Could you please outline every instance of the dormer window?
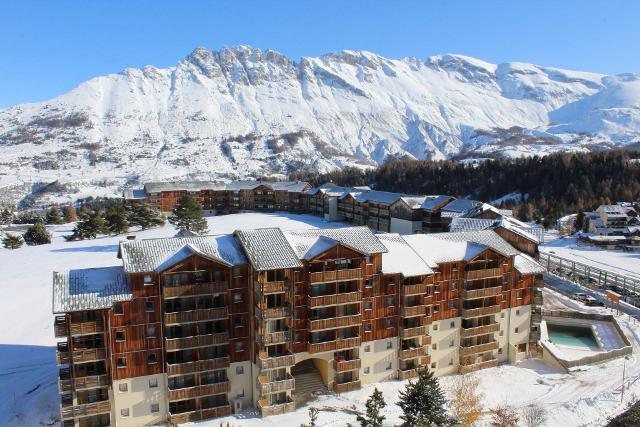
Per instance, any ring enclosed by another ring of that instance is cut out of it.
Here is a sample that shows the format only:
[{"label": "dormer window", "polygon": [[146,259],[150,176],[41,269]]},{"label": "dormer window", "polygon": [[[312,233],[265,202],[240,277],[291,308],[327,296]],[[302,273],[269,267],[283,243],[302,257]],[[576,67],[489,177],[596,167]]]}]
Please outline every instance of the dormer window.
[{"label": "dormer window", "polygon": [[144,283],[145,285],[149,285],[153,284],[152,274],[145,274],[144,277]]}]

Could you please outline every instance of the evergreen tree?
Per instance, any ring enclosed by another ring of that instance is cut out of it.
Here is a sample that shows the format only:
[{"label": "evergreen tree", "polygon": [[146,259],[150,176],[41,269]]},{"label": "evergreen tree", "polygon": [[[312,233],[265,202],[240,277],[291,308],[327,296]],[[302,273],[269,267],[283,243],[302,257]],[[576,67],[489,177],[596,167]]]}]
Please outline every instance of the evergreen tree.
[{"label": "evergreen tree", "polygon": [[13,213],[7,207],[0,212],[0,225],[8,225],[12,223],[13,219]]},{"label": "evergreen tree", "polygon": [[574,229],[577,231],[582,231],[582,230],[584,226],[585,216],[584,212],[580,211],[576,216],[576,217],[574,225]]},{"label": "evergreen tree", "polygon": [[79,240],[96,238],[98,234],[104,233],[108,231],[106,227],[105,220],[101,208],[97,207],[94,211],[91,211],[82,207],[80,216],[74,229],[73,234],[69,236],[65,236],[65,240]]},{"label": "evergreen tree", "polygon": [[37,221],[33,226],[29,227],[23,235],[24,240],[27,244],[31,246],[38,245],[47,244],[51,243],[51,236],[45,226],[43,222]]},{"label": "evergreen tree", "polygon": [[76,209],[72,206],[67,206],[63,207],[63,218],[65,223],[69,223],[76,222],[77,220],[77,216]]},{"label": "evergreen tree", "polygon": [[46,223],[49,224],[59,224],[63,223],[63,220],[60,213],[59,209],[55,206],[52,206],[47,212],[45,218]]},{"label": "evergreen tree", "polygon": [[158,210],[153,208],[147,203],[135,203],[126,207],[127,211],[127,219],[130,226],[138,226],[143,230],[155,227],[159,227],[164,225],[165,221],[162,215]]},{"label": "evergreen tree", "polygon": [[382,392],[375,388],[373,393],[366,402],[366,417],[358,416],[357,418],[361,425],[361,427],[383,427],[385,416],[380,414],[380,410],[386,406]]},{"label": "evergreen tree", "polygon": [[402,410],[404,414],[400,417],[404,422],[403,426],[410,427],[447,427],[456,425],[457,421],[448,415],[446,409],[446,400],[437,379],[433,375],[433,373],[426,368],[420,368],[418,372],[418,376],[416,380],[410,380],[404,389],[400,393],[400,401],[396,403]]},{"label": "evergreen tree", "polygon": [[7,248],[8,249],[17,249],[21,247],[23,243],[23,240],[21,236],[17,234],[8,233],[7,232],[2,240],[3,247]]},{"label": "evergreen tree", "polygon": [[127,232],[129,228],[129,224],[127,218],[127,212],[122,204],[114,204],[108,208],[105,217],[106,227],[110,233],[115,234],[122,234]]},{"label": "evergreen tree", "polygon": [[172,211],[168,218],[169,222],[179,230],[187,230],[192,231],[198,234],[205,234],[208,230],[208,225],[206,220],[202,214],[202,208],[196,199],[192,196],[187,194],[180,198],[176,206]]}]

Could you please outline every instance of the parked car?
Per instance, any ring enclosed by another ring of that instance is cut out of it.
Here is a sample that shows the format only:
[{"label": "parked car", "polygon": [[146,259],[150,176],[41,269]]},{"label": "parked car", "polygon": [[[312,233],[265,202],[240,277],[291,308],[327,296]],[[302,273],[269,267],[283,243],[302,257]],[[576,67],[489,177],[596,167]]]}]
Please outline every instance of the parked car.
[{"label": "parked car", "polygon": [[587,295],[583,302],[585,305],[590,306],[594,306],[603,305],[595,298]]},{"label": "parked car", "polygon": [[573,297],[574,299],[579,301],[585,303],[587,298],[588,298],[588,295],[584,293],[575,293]]}]

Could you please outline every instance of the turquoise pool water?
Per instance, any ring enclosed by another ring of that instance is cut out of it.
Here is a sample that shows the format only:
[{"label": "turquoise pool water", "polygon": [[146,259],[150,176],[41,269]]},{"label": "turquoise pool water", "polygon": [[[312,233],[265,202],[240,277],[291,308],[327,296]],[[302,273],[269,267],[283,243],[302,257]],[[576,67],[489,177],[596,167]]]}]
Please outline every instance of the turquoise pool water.
[{"label": "turquoise pool water", "polygon": [[598,349],[597,343],[593,335],[591,328],[579,326],[553,324],[547,323],[547,329],[550,340],[554,343],[560,345],[564,345],[578,347],[583,347],[593,349]]}]

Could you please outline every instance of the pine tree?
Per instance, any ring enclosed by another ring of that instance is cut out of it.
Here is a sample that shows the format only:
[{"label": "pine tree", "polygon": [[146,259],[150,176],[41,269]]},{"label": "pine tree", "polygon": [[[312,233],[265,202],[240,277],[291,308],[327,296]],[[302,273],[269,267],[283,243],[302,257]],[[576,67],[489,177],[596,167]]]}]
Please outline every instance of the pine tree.
[{"label": "pine tree", "polygon": [[205,234],[208,230],[208,224],[205,218],[203,218],[201,206],[193,196],[186,194],[178,202],[176,206],[172,211],[168,218],[169,222],[179,230],[187,230],[192,231],[198,234]]},{"label": "pine tree", "polygon": [[13,214],[7,207],[0,212],[0,225],[10,225],[13,220]]},{"label": "pine tree", "polygon": [[366,402],[366,417],[358,416],[357,418],[361,425],[361,427],[383,427],[385,416],[380,414],[380,410],[386,406],[382,392],[375,388],[373,393]]},{"label": "pine tree", "polygon": [[159,227],[164,225],[165,221],[161,214],[158,210],[153,208],[148,203],[135,203],[126,207],[127,211],[127,218],[130,226],[138,226],[143,230],[145,230],[154,227]]},{"label": "pine tree", "polygon": [[8,249],[17,249],[21,247],[23,243],[23,240],[21,236],[17,234],[8,233],[7,232],[2,240],[3,247],[7,248]]},{"label": "pine tree", "polygon": [[427,368],[419,368],[417,380],[410,380],[406,386],[400,393],[400,401],[396,403],[402,410],[404,414],[400,417],[404,422],[403,426],[410,427],[447,427],[456,425],[457,421],[448,415],[445,407],[446,401],[438,381]]},{"label": "pine tree", "polygon": [[65,223],[69,223],[76,222],[77,220],[77,216],[76,209],[72,206],[67,206],[63,207],[63,218]]},{"label": "pine tree", "polygon": [[110,233],[115,234],[122,234],[127,232],[129,228],[129,224],[127,218],[127,212],[122,204],[114,204],[108,208],[105,217],[106,227]]},{"label": "pine tree", "polygon": [[51,243],[51,236],[42,221],[38,221],[32,226],[28,228],[26,232],[23,235],[24,240],[28,245],[33,246],[38,245],[47,244]]},{"label": "pine tree", "polygon": [[59,210],[56,206],[52,206],[47,212],[45,218],[46,223],[49,224],[59,224],[63,223],[63,220],[60,214]]},{"label": "pine tree", "polygon": [[101,208],[97,207],[94,211],[83,208],[72,235],[64,237],[67,240],[79,240],[96,238],[98,234],[104,233],[108,231],[106,227],[105,220]]}]

